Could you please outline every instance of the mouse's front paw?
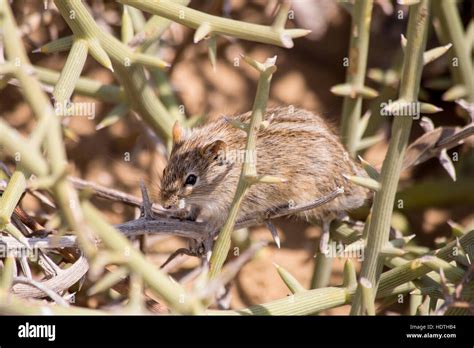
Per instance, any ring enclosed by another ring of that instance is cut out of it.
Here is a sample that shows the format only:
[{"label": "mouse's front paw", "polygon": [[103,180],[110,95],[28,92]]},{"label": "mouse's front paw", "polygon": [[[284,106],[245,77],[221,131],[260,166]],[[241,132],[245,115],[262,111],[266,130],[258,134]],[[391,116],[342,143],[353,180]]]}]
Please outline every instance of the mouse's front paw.
[{"label": "mouse's front paw", "polygon": [[178,209],[174,211],[173,212],[172,217],[176,218],[182,221],[184,220],[191,221],[195,221],[196,219],[196,215],[193,211],[193,210],[188,208],[184,208],[182,209]]}]

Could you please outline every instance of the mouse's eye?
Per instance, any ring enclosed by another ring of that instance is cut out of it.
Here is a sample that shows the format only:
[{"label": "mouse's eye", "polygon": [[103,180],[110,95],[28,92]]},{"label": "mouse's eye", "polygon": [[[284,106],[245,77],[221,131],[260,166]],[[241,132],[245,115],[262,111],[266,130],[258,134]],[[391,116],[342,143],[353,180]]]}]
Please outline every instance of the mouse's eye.
[{"label": "mouse's eye", "polygon": [[196,184],[197,180],[197,176],[193,174],[189,174],[191,175],[188,175],[185,182],[185,186],[192,186]]}]

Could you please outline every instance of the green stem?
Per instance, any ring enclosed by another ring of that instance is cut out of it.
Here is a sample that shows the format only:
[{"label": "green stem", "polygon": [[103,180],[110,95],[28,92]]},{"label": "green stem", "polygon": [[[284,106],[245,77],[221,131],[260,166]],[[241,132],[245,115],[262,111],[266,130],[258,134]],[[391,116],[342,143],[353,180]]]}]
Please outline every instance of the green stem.
[{"label": "green stem", "polygon": [[[392,136],[387,154],[382,166],[381,179],[381,190],[376,194],[372,212],[372,216],[367,239],[367,246],[360,276],[368,279],[373,286],[376,294],[383,266],[383,260],[379,254],[388,241],[391,219],[399,178],[413,120],[410,116],[395,117],[392,128]],[[409,103],[417,102],[423,64],[423,55],[426,44],[428,28],[429,0],[421,0],[419,3],[410,7],[410,14],[407,32],[407,44],[402,71],[400,90],[400,99]],[[351,314],[362,314],[362,290],[359,285],[351,309]]]},{"label": "green stem", "polygon": [[237,38],[280,46],[290,48],[293,46],[292,38],[297,38],[307,35],[310,31],[302,29],[292,29],[276,28],[269,26],[258,25],[220,17],[211,15],[189,8],[178,3],[167,0],[153,1],[127,0],[119,0],[120,3],[132,6],[155,15],[167,18],[176,22],[195,29],[206,23],[210,25],[211,29],[210,33],[231,36]]},{"label": "green stem", "polygon": [[380,115],[380,105],[384,102],[386,102],[391,99],[394,100],[396,99],[397,87],[399,82],[399,78],[403,61],[403,52],[401,47],[393,59],[392,65],[384,74],[390,74],[396,76],[391,84],[386,83],[381,90],[378,97],[370,102],[370,113],[371,115],[365,132],[365,136],[371,136],[375,134],[379,129],[381,124],[383,124],[387,120],[385,116]]},{"label": "green stem", "polygon": [[[371,20],[373,4],[373,0],[357,0],[354,5],[349,53],[349,64],[346,75],[346,84],[351,86],[353,91],[361,90],[364,86],[366,72]],[[343,104],[341,133],[343,141],[350,155],[354,157],[356,153],[357,143],[359,139],[357,135],[358,123],[361,115],[363,96],[354,94],[345,96]]]},{"label": "green stem", "polygon": [[[355,276],[352,275],[345,280],[346,287],[330,287],[297,292],[292,296],[239,310],[223,311],[207,311],[208,314],[223,315],[307,315],[316,313],[350,303],[355,291],[351,284],[355,282]],[[419,278],[431,272],[431,268],[423,264],[420,259],[410,261],[400,258],[394,258],[396,267],[382,274],[378,291],[376,293],[376,298],[380,299],[400,294],[405,294],[417,289],[411,281]],[[457,249],[458,241],[452,241],[449,244],[433,253],[439,258],[448,261],[453,259]],[[459,238],[459,242],[463,249],[469,249],[473,247],[474,243],[474,230]],[[356,271],[348,270],[347,273],[353,273]]]},{"label": "green stem", "polygon": [[0,312],[4,315],[29,315],[44,316],[45,314],[60,315],[106,315],[107,312],[74,306],[64,307],[56,305],[51,305],[47,304],[43,301],[32,300],[30,299],[26,301],[18,299],[14,296],[10,295],[5,301],[0,301]]},{"label": "green stem", "polygon": [[[370,26],[372,14],[373,0],[360,0],[354,3],[354,10],[352,14],[352,22],[351,37],[349,51],[349,64],[346,75],[346,85],[351,86],[352,91],[359,91],[364,87],[370,34]],[[363,96],[360,94],[350,93],[344,97],[341,126],[341,137],[350,155],[354,157],[356,153],[359,139],[358,132],[358,124],[361,116]],[[326,286],[330,279],[332,268],[333,260],[318,251],[312,279],[312,288],[317,288]]]},{"label": "green stem", "polygon": [[63,105],[69,101],[74,90],[83,68],[87,57],[88,49],[87,41],[82,39],[78,39],[73,42],[70,52],[53,91],[53,95],[56,103],[59,103]]},{"label": "green stem", "polygon": [[[435,16],[439,19],[443,32],[446,36],[446,39],[453,44],[452,52],[450,56],[451,60],[450,65],[454,71],[459,69],[459,73],[456,74],[459,78],[466,89],[468,102],[474,103],[474,76],[473,65],[469,48],[463,28],[463,26],[457,6],[456,1],[452,0],[445,0],[441,1],[433,1],[433,9]],[[458,65],[455,65],[454,58],[458,61]]]},{"label": "green stem", "polygon": [[[137,55],[128,47],[111,35],[105,32],[99,28],[81,1],[73,0],[55,0],[55,4],[73,32],[76,38],[83,38],[88,40],[91,53],[96,52],[95,58],[110,58],[115,75],[125,90],[126,95],[132,106],[143,119],[154,131],[165,139],[170,139],[172,126],[176,120],[167,110],[154,93],[152,88],[147,82],[144,69],[142,65],[136,63]],[[69,16],[74,12],[74,17]]]},{"label": "green stem", "polygon": [[[125,93],[122,88],[116,85],[106,85],[94,80],[82,77],[77,80],[74,91],[79,94],[104,101],[105,102],[116,104],[126,101]],[[53,70],[41,67],[34,67],[35,74],[40,82],[53,86],[56,85],[60,77],[60,73]]]},{"label": "green stem", "polygon": [[311,283],[311,289],[321,288],[325,287],[329,283],[331,274],[332,272],[333,258],[327,257],[324,253],[316,252],[315,266]]},{"label": "green stem", "polygon": [[[175,96],[167,74],[161,70],[151,70],[151,75],[156,83],[159,96],[165,107],[167,108],[168,112],[181,122],[185,122],[185,112],[180,111],[177,100]],[[147,54],[154,55],[155,53],[154,46],[152,44],[157,41],[169,27],[171,25],[172,21],[162,17],[156,16],[152,16],[145,25],[141,34],[144,36],[144,40],[137,49],[138,52],[143,52]],[[177,2],[184,6],[188,6],[191,0],[178,0]],[[132,8],[136,11],[140,11],[138,9]]]},{"label": "green stem", "polygon": [[166,73],[162,71],[156,70],[150,73],[154,79],[157,85],[157,89],[161,100],[169,112],[171,114],[177,119],[184,123],[185,117],[185,113],[180,111],[179,105],[177,100],[173,92],[172,87],[169,82]]},{"label": "green stem", "polygon": [[[51,174],[59,178],[53,187],[53,191],[59,202],[60,210],[68,224],[77,235],[82,248],[86,255],[90,256],[94,252],[95,248],[93,242],[89,237],[89,233],[82,218],[80,209],[77,209],[79,205],[76,193],[71,186],[61,174],[64,173],[67,162],[65,152],[65,148],[62,139],[62,133],[60,124],[58,119],[55,115],[48,98],[42,89],[35,77],[25,71],[25,69],[18,69],[16,76],[20,82],[23,89],[23,94],[30,105],[35,115],[40,121],[46,118],[51,120],[46,142],[46,146],[50,165]],[[18,61],[21,67],[30,67],[31,65],[20,40],[17,40],[19,33],[10,8],[6,0],[0,0],[0,15],[3,19],[4,41],[8,59]],[[24,181],[21,188],[24,192],[26,188],[26,181]],[[30,144],[30,152],[34,152],[35,148]],[[25,161],[21,165],[26,165]]]},{"label": "green stem", "polygon": [[274,63],[263,66],[255,61],[253,66],[260,70],[260,76],[248,131],[245,153],[245,158],[241,174],[233,201],[226,222],[222,228],[215,244],[210,262],[210,268],[209,277],[213,278],[218,275],[226,259],[231,243],[231,236],[239,210],[242,201],[248,189],[257,179],[256,166],[254,156],[256,152],[256,145],[257,133],[263,120],[269,93],[271,77],[276,68]]},{"label": "green stem", "polygon": [[8,184],[5,190],[0,198],[0,225],[5,225],[9,223],[12,215],[22,196],[24,192],[26,185],[26,173],[22,170],[16,170],[12,175]]},{"label": "green stem", "polygon": [[[138,51],[142,52],[146,52],[156,41],[158,41],[163,34],[172,22],[168,19],[160,16],[151,16],[144,26],[141,32],[136,35],[140,36],[143,40],[138,49]],[[173,2],[180,4],[187,7],[191,0],[176,0]],[[135,11],[140,11],[134,8],[133,8]]]},{"label": "green stem", "polygon": [[[421,277],[427,273],[431,272],[431,268],[425,265],[418,259],[411,261],[398,257],[393,258],[387,263],[392,269],[386,272],[384,272],[380,278],[380,285],[377,294],[378,297],[381,292],[386,292],[399,286],[406,283]],[[430,254],[434,254],[439,258],[448,261],[452,261],[459,252],[458,242],[456,240],[449,243],[444,247]],[[472,250],[474,243],[474,231],[472,231],[459,238],[459,242],[464,250]]]},{"label": "green stem", "polygon": [[349,303],[353,292],[344,288],[330,287],[325,288],[315,289],[296,293],[284,298],[269,302],[264,304],[252,306],[241,310],[223,311],[208,311],[207,313],[215,315],[302,315],[309,315],[314,314],[323,310],[341,306]]},{"label": "green stem", "polygon": [[26,169],[37,176],[44,176],[48,174],[48,166],[39,149],[33,146],[14,129],[9,126],[0,119],[0,145],[5,148],[8,152],[14,156],[16,160]]},{"label": "green stem", "polygon": [[134,272],[140,275],[147,284],[161,297],[169,304],[172,309],[179,313],[196,313],[200,311],[200,303],[192,297],[187,296],[186,291],[177,283],[170,280],[168,275],[159,270],[147,261],[140,251],[133,247],[127,239],[106,222],[100,214],[92,204],[88,202],[82,202],[82,208],[87,219],[99,237],[106,247],[116,253],[124,256],[128,267]]}]

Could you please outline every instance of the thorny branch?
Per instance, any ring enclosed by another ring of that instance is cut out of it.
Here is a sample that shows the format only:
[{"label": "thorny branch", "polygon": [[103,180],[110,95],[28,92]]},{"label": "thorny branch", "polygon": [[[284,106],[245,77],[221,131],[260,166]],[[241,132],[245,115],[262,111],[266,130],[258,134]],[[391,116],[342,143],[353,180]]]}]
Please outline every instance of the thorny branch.
[{"label": "thorny branch", "polygon": [[[127,237],[135,237],[146,234],[169,234],[190,239],[194,239],[200,241],[209,236],[215,236],[216,231],[210,231],[205,223],[178,219],[178,218],[158,216],[153,216],[153,218],[143,217],[114,226]],[[261,213],[257,212],[244,218],[236,223],[236,229],[248,227],[262,223],[267,220],[273,219],[293,214],[312,209],[327,203],[343,193],[343,188],[338,188],[329,194],[309,203],[293,206],[283,206],[270,211],[266,211]],[[51,249],[77,246],[77,240],[75,236],[66,236],[54,237],[36,238],[27,238],[28,243],[32,248],[43,249]],[[25,246],[14,238],[10,237],[0,236],[0,246],[4,245],[11,250],[24,248]]]},{"label": "thorny branch", "polygon": [[[208,230],[206,223],[182,220],[170,217],[144,215],[138,219],[114,226],[127,237],[135,237],[146,234],[169,234],[195,240],[197,245],[210,245],[217,231]],[[39,287],[34,284],[17,284],[13,287],[14,293],[21,297],[44,297],[45,294],[51,297],[51,293],[58,293],[67,289],[84,276],[89,267],[86,259],[82,256],[72,267],[60,272],[57,276],[39,283]],[[294,206],[286,206],[277,208],[272,211],[252,214],[237,222],[236,228],[243,228],[258,224],[264,221],[312,209],[325,204],[343,193],[343,188],[338,188],[329,194],[307,204]],[[26,238],[28,245],[33,249],[52,249],[78,247],[78,242],[76,236],[50,236],[42,238]],[[25,245],[12,237],[0,236],[0,251],[12,254],[25,249]],[[207,250],[201,250],[200,252],[194,251],[189,252],[190,255],[204,255]],[[113,198],[124,196],[117,191]],[[143,207],[146,212],[151,207]],[[166,263],[172,260],[170,256]],[[131,201],[139,200],[135,198]],[[49,288],[49,292],[44,290]]]}]

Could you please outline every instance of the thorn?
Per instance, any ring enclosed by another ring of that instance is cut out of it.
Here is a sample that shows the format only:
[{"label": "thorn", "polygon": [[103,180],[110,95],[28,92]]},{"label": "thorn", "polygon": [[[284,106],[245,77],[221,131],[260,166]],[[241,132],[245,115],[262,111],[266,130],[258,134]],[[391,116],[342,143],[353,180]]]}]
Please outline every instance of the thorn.
[{"label": "thorn", "polygon": [[282,178],[274,176],[266,175],[260,175],[262,176],[258,176],[255,181],[259,183],[271,184],[275,184],[286,183],[289,181],[285,178]]},{"label": "thorn", "polygon": [[142,197],[143,202],[142,203],[141,210],[142,214],[145,219],[151,219],[153,218],[153,214],[151,208],[151,204],[148,193],[147,189],[142,179],[140,182],[140,186]]},{"label": "thorn", "polygon": [[390,246],[388,246],[381,249],[380,254],[386,257],[402,256],[406,254],[406,253],[407,252],[402,249]]},{"label": "thorn", "polygon": [[359,95],[367,99],[372,99],[378,96],[379,95],[377,91],[369,87],[365,86],[362,87],[356,91],[358,95]]},{"label": "thorn", "polygon": [[172,282],[177,285],[179,284],[176,280],[175,278],[170,275],[168,275],[168,279]]},{"label": "thorn", "polygon": [[371,190],[376,192],[380,190],[381,188],[381,184],[380,182],[369,177],[351,176],[353,175],[342,174],[343,177],[347,180],[357,185]]},{"label": "thorn", "polygon": [[280,40],[285,48],[293,48],[294,44],[292,39],[289,34],[283,33],[280,36]]},{"label": "thorn", "polygon": [[194,35],[193,42],[196,44],[210,34],[212,30],[211,26],[209,22],[203,22],[196,30]]},{"label": "thorn", "polygon": [[293,275],[284,268],[280,266],[275,263],[273,263],[277,271],[277,272],[283,281],[292,293],[295,294],[300,292],[304,292],[306,290],[298,281]]},{"label": "thorn", "polygon": [[450,220],[447,221],[447,223],[450,227],[452,231],[454,236],[458,237],[463,235],[464,233],[464,229],[461,225],[450,219]]},{"label": "thorn", "polygon": [[275,226],[270,221],[266,221],[265,223],[267,227],[270,231],[272,235],[273,239],[276,244],[279,250],[280,248],[280,238],[278,234],[278,232]]},{"label": "thorn", "polygon": [[456,237],[456,245],[459,249],[463,251],[464,250],[460,242],[460,241],[459,237]]},{"label": "thorn", "polygon": [[419,103],[420,105],[420,112],[429,114],[436,113],[442,111],[443,111],[443,109],[432,104],[426,103]]},{"label": "thorn", "polygon": [[365,277],[361,277],[359,281],[361,285],[368,289],[372,288],[372,283],[366,278]]},{"label": "thorn", "polygon": [[356,148],[357,151],[360,151],[375,145],[379,143],[384,140],[385,137],[384,134],[378,134],[371,136],[361,139],[357,145]]},{"label": "thorn", "polygon": [[366,161],[359,155],[358,154],[358,158],[361,163],[362,166],[365,171],[369,176],[371,178],[375,180],[380,182],[380,174],[370,163]]},{"label": "thorn", "polygon": [[330,222],[324,221],[323,220],[322,229],[322,234],[320,238],[320,253],[326,256],[328,254],[329,250],[330,229]]},{"label": "thorn", "polygon": [[467,90],[465,86],[461,85],[458,84],[451,87],[440,97],[444,101],[452,101],[457,100],[466,96],[467,94]]},{"label": "thorn", "polygon": [[354,93],[352,86],[349,84],[339,84],[330,88],[330,92],[338,96],[352,96]]},{"label": "thorn", "polygon": [[403,49],[405,49],[407,44],[407,40],[405,36],[403,35],[405,34],[401,34],[401,45]]},{"label": "thorn", "polygon": [[311,29],[301,29],[301,35],[304,36],[308,35],[313,32],[312,31]]},{"label": "thorn", "polygon": [[358,130],[358,137],[360,140],[363,136],[367,128],[369,120],[370,120],[371,116],[371,111],[369,110],[367,110],[361,118],[359,123]]},{"label": "thorn", "polygon": [[446,284],[447,282],[445,274],[443,269],[441,267],[439,270],[440,277],[440,281],[441,279],[442,284]]},{"label": "thorn", "polygon": [[223,116],[224,120],[232,126],[236,128],[240,129],[247,132],[249,127],[248,127],[249,125],[245,123],[238,121],[232,118],[226,117],[228,116]]},{"label": "thorn", "polygon": [[266,130],[264,129],[268,128],[270,122],[267,120],[263,121],[262,121],[260,125],[260,129],[262,130]]},{"label": "thorn", "polygon": [[445,54],[452,46],[452,42],[448,44],[443,46],[437,47],[427,51],[423,54],[424,65],[428,64],[433,61]]},{"label": "thorn", "polygon": [[263,65],[264,65],[265,70],[271,67],[275,66],[277,58],[277,55],[275,55],[275,56],[267,58]]},{"label": "thorn", "polygon": [[463,99],[460,99],[456,100],[456,102],[457,104],[467,111],[470,117],[471,123],[474,123],[474,103],[470,103],[467,101]]},{"label": "thorn", "polygon": [[447,153],[447,149],[445,148],[446,149],[442,149],[438,157],[439,160],[444,169],[448,172],[453,181],[456,181],[456,171],[451,159]]},{"label": "thorn", "polygon": [[422,117],[420,121],[419,122],[420,125],[425,132],[426,133],[433,131],[435,128],[433,123],[431,119],[427,117]]},{"label": "thorn", "polygon": [[212,35],[208,41],[208,56],[211,63],[212,69],[213,67],[213,72],[215,73],[217,68],[216,64],[217,50],[217,40],[215,35]]},{"label": "thorn", "polygon": [[196,254],[186,248],[180,248],[173,252],[168,258],[160,267],[160,269],[162,269],[172,261],[172,260],[181,255],[196,256]]},{"label": "thorn", "polygon": [[410,6],[419,3],[419,0],[397,0],[397,3],[400,5]]},{"label": "thorn", "polygon": [[31,53],[42,53],[41,47],[37,48],[31,51]]}]

